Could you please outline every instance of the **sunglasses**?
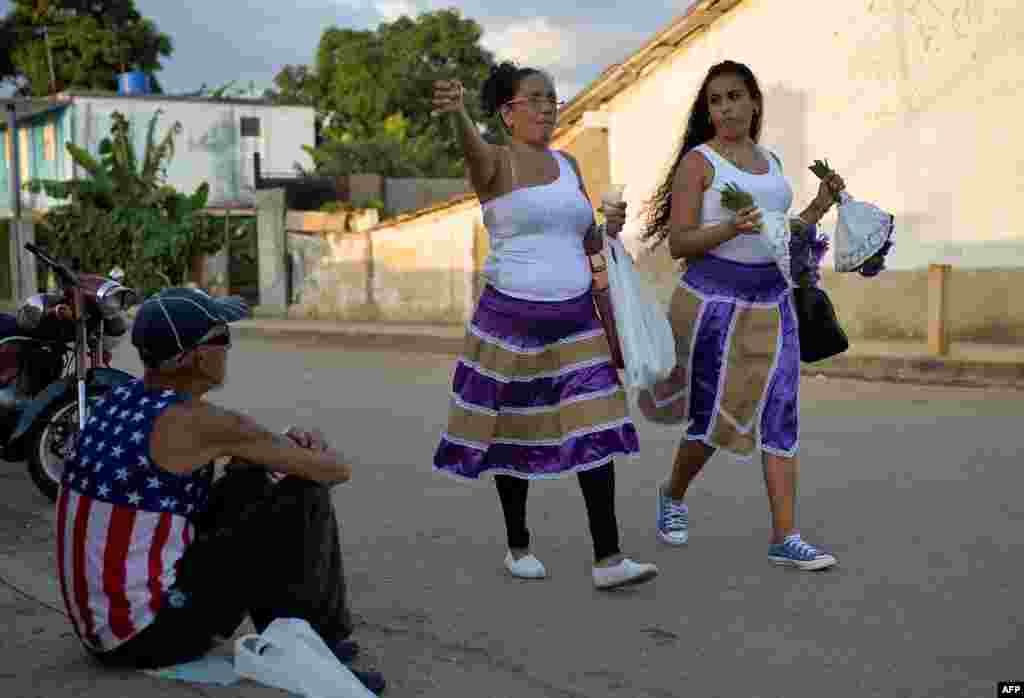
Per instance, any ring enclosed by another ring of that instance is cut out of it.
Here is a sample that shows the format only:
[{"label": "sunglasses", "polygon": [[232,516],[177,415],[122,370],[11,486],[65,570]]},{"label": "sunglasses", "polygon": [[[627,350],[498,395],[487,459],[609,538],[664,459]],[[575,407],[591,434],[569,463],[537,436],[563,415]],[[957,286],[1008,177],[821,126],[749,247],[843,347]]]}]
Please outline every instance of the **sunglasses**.
[{"label": "sunglasses", "polygon": [[193,347],[198,348],[206,346],[214,346],[223,347],[230,349],[232,344],[230,331],[228,325],[218,325],[199,340]]}]

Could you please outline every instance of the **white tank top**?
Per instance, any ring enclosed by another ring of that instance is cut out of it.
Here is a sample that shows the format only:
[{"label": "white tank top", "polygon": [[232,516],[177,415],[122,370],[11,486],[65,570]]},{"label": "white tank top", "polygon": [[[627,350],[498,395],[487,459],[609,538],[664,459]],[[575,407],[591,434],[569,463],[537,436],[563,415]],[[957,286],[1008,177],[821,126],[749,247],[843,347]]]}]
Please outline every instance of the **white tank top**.
[{"label": "white tank top", "polygon": [[580,182],[571,165],[560,153],[551,150],[559,166],[559,178],[551,184],[520,188],[482,204],[484,223],[488,231],[491,251],[484,268],[484,275],[495,289],[507,295],[526,300],[541,301],[562,301],[578,297],[590,289],[592,278],[588,259],[583,249],[582,239],[594,220],[592,207],[580,188]]},{"label": "white tank top", "polygon": [[[757,206],[766,211],[788,212],[793,203],[793,191],[774,156],[764,148],[757,146],[769,163],[769,171],[762,175],[753,174],[740,169],[716,152],[705,143],[694,148],[703,154],[714,170],[714,177],[711,187],[704,192],[701,219],[701,226],[716,225],[734,217],[734,213],[721,205],[721,194],[727,184],[732,183],[753,196]],[[711,255],[742,263],[753,264],[774,262],[774,257],[759,235],[742,234],[710,250]]]}]

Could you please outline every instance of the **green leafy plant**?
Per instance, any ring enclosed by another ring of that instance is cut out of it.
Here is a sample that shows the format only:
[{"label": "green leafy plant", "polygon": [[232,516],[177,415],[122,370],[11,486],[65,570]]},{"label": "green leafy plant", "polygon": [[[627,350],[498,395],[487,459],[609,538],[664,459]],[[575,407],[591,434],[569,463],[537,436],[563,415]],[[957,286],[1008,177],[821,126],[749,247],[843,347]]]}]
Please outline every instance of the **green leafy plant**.
[{"label": "green leafy plant", "polygon": [[135,153],[131,124],[120,112],[113,113],[111,135],[100,142],[97,158],[81,147],[68,143],[67,150],[77,166],[86,172],[86,177],[69,181],[33,180],[25,185],[29,191],[68,201],[48,212],[41,225],[40,239],[56,256],[80,258],[83,269],[104,273],[114,266],[124,267],[128,282],[147,295],[163,287],[184,284],[192,257],[214,253],[223,246],[224,238],[221,229],[202,213],[208,203],[209,185],[204,183],[188,196],[166,184],[166,169],[174,154],[174,139],[182,130],[180,123],[174,123],[162,139],[157,140],[158,110],[149,123],[145,150],[140,163]]},{"label": "green leafy plant", "polygon": [[723,207],[734,212],[738,212],[746,208],[754,206],[755,202],[753,196],[733,183],[727,183],[723,189],[721,197],[721,202]]},{"label": "green leafy plant", "polygon": [[354,208],[350,203],[342,201],[330,201],[322,205],[319,210],[323,213],[334,214],[353,212]]}]

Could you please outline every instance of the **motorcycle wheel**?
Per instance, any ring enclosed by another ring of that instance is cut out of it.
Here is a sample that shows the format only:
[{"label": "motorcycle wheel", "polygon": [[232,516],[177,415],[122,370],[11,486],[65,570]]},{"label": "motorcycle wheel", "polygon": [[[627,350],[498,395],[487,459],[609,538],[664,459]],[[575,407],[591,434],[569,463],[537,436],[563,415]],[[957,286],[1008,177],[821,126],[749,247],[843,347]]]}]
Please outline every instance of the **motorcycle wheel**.
[{"label": "motorcycle wheel", "polygon": [[[64,462],[77,437],[79,430],[77,397],[73,395],[52,405],[38,418],[37,425],[26,439],[27,470],[32,480],[43,495],[55,503],[59,492],[60,484],[64,470]],[[88,398],[91,403],[99,398],[100,394],[89,393]]]}]

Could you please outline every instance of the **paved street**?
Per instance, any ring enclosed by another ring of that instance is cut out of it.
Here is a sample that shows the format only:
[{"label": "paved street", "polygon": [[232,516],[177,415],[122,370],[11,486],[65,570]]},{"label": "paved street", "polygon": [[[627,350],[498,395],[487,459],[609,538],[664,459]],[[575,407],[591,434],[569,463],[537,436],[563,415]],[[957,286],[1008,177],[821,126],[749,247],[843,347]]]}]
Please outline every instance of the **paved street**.
[{"label": "paved street", "polygon": [[[390,682],[389,696],[512,698],[559,697],[666,698],[670,696],[792,698],[894,696],[988,697],[999,680],[1020,679],[1024,508],[1020,440],[1024,399],[1021,393],[804,379],[800,522],[805,539],[827,545],[840,559],[840,567],[824,573],[798,573],[767,563],[768,513],[760,467],[716,458],[690,494],[692,542],[682,550],[657,545],[653,533],[655,485],[668,470],[678,433],[640,421],[642,457],[618,465],[618,511],[625,550],[637,560],[658,562],[663,575],[652,584],[612,595],[594,592],[589,576],[590,549],[582,498],[573,479],[533,484],[529,512],[535,550],[552,577],[539,583],[513,580],[503,573],[504,537],[496,493],[489,479],[474,487],[431,473],[431,456],[446,415],[451,358],[243,340],[232,351],[229,385],[215,398],[279,429],[293,423],[318,427],[359,465],[351,483],[336,490],[353,606],[362,623],[356,634]],[[45,588],[52,516],[18,466],[1,465],[0,475],[0,614],[10,631],[0,637],[0,696],[280,696],[247,684],[227,689],[191,686],[134,675],[103,677],[85,663],[59,613],[21,595],[26,587],[47,604],[56,588]],[[139,367],[128,346],[117,365],[133,371]]]}]

